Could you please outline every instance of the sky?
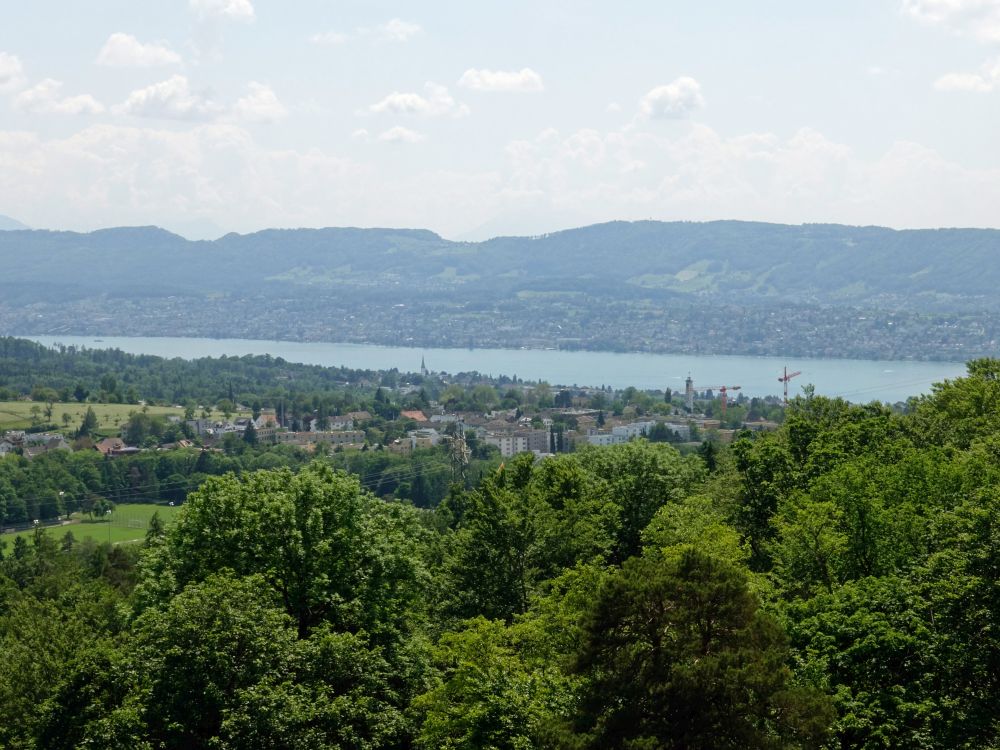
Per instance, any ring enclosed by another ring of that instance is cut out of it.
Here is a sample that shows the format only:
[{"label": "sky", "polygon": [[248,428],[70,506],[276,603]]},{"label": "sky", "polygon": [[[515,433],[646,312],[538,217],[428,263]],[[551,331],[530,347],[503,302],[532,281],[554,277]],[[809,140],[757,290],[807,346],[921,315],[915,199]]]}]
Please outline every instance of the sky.
[{"label": "sky", "polygon": [[120,225],[158,225],[195,239],[273,227],[363,226],[428,228],[454,240],[543,232],[616,219],[694,220],[737,219],[791,223],[830,222],[903,228],[1000,226],[1000,0],[776,0],[648,1],[547,0],[495,2],[344,0],[33,0],[0,3],[0,213],[36,228],[87,230]]}]

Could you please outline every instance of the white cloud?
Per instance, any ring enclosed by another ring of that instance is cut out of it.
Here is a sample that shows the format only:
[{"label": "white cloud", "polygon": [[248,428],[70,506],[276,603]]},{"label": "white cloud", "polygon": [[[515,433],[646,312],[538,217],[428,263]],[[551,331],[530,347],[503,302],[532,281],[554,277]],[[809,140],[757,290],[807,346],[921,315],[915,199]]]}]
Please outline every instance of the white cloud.
[{"label": "white cloud", "polygon": [[309,37],[309,41],[314,44],[328,46],[336,45],[344,43],[350,39],[350,35],[345,33],[334,31],[325,32],[314,34]]},{"label": "white cloud", "polygon": [[139,42],[134,36],[120,32],[111,34],[100,51],[96,60],[97,64],[112,67],[149,67],[181,63],[181,57],[163,42],[143,43]]},{"label": "white cloud", "polygon": [[972,37],[985,43],[1000,43],[1000,0],[902,0],[902,7],[904,12],[922,23],[941,26],[955,33]]},{"label": "white cloud", "polygon": [[316,148],[266,147],[236,123],[197,124],[185,129],[124,126],[109,123],[92,126],[68,137],[44,138],[33,133],[0,131],[0,203],[6,212],[32,225],[86,230],[103,226],[158,224],[171,229],[209,221],[223,230],[247,232],[267,227],[336,226],[421,226],[457,229],[483,223],[497,207],[495,196],[500,177],[491,173],[463,173],[434,168],[409,175],[391,173],[391,167],[365,164]]},{"label": "white cloud", "polygon": [[41,114],[66,114],[70,115],[89,114],[100,114],[105,110],[104,106],[89,94],[61,97],[62,82],[47,77],[32,88],[23,91],[14,98],[14,106],[18,111]]},{"label": "white cloud", "polygon": [[362,38],[367,37],[392,42],[405,42],[422,32],[422,28],[419,24],[408,22],[398,18],[394,18],[384,24],[374,27],[359,27],[350,33],[333,30],[314,34],[309,37],[310,42],[317,45],[330,46],[342,44],[354,38]]},{"label": "white cloud", "polygon": [[390,41],[403,42],[407,41],[414,36],[422,32],[422,27],[416,23],[408,22],[398,18],[393,18],[378,28],[379,35],[383,38]]},{"label": "white cloud", "polygon": [[18,89],[23,85],[24,81],[23,70],[22,65],[18,57],[5,52],[0,52],[0,92],[6,92]]},{"label": "white cloud", "polygon": [[767,132],[726,138],[705,125],[690,125],[683,136],[673,138],[636,129],[605,132],[582,130],[567,134],[542,133],[534,140],[513,142],[508,148],[509,164],[506,180],[495,201],[505,205],[507,213],[574,215],[576,222],[646,218],[696,220],[727,218],[784,222],[835,222],[909,227],[995,225],[995,210],[990,206],[1000,199],[1000,168],[966,167],[948,161],[934,150],[907,142],[896,143],[880,157],[869,159],[815,131],[804,129],[786,140]]},{"label": "white cloud", "polygon": [[407,143],[412,144],[420,142],[424,140],[425,136],[415,131],[400,126],[396,126],[383,132],[378,136],[378,140],[385,142]]},{"label": "white cloud", "polygon": [[544,90],[543,80],[537,72],[529,68],[523,68],[518,71],[496,71],[485,69],[469,69],[460,77],[458,84],[463,87],[480,91],[523,92],[539,92]]},{"label": "white cloud", "polygon": [[370,134],[368,130],[364,128],[360,128],[355,130],[351,135],[352,138],[358,140],[362,141],[366,141],[370,140]]},{"label": "white cloud", "polygon": [[694,111],[703,107],[704,103],[700,85],[695,79],[684,76],[676,79],[669,84],[657,86],[648,92],[640,102],[640,114],[644,117],[650,119],[674,119],[687,117]]},{"label": "white cloud", "polygon": [[[511,143],[506,158],[484,171],[455,172],[432,167],[398,172],[393,165],[360,163],[320,149],[268,148],[235,122],[218,122],[178,129],[94,125],[68,137],[46,138],[31,133],[0,131],[0,205],[30,225],[84,228],[130,224],[180,225],[208,218],[225,230],[248,231],[269,226],[421,226],[454,235],[503,217],[503,222],[493,224],[499,232],[520,231],[526,217],[538,217],[539,230],[552,229],[553,216],[564,226],[617,218],[691,219],[737,218],[796,223],[818,221],[921,227],[994,225],[1000,198],[1000,169],[981,166],[964,167],[921,145],[901,141],[872,159],[815,131],[804,130],[787,139],[766,132],[726,137],[703,125],[688,125],[679,137],[638,129],[560,133],[550,129],[535,139]],[[398,130],[388,138],[405,145],[406,135]]]},{"label": "white cloud", "polygon": [[426,95],[409,92],[393,92],[368,108],[368,112],[375,114],[415,115],[428,117],[439,116],[461,117],[469,114],[469,109],[466,105],[457,103],[451,95],[446,87],[432,82],[425,83]]},{"label": "white cloud", "polygon": [[269,86],[256,82],[252,82],[248,85],[249,93],[244,97],[239,99],[234,108],[234,114],[240,119],[252,121],[271,122],[285,118],[288,114],[286,107],[282,104],[274,92]]},{"label": "white cloud", "polygon": [[988,79],[979,74],[971,73],[952,73],[941,76],[935,81],[934,86],[938,91],[948,91],[991,92],[997,83],[994,79]]},{"label": "white cloud", "polygon": [[1000,57],[982,67],[981,71],[977,73],[952,73],[941,76],[934,83],[935,88],[942,91],[965,91],[985,93],[1000,89]]},{"label": "white cloud", "polygon": [[190,7],[202,19],[219,18],[229,20],[245,22],[252,22],[255,18],[254,8],[250,0],[189,0]]},{"label": "white cloud", "polygon": [[191,119],[207,119],[222,112],[222,108],[207,97],[190,89],[188,79],[181,75],[175,75],[168,79],[131,92],[123,103],[114,108],[115,113],[143,117],[186,120]]}]

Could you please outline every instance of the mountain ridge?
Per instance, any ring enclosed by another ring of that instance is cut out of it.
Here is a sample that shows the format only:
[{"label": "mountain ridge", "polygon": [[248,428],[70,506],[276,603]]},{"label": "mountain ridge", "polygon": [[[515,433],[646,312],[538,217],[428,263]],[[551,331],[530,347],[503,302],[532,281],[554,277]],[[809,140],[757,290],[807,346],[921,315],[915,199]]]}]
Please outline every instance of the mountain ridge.
[{"label": "mountain ridge", "polygon": [[12,231],[29,230],[30,227],[11,217],[0,214],[0,231]]},{"label": "mountain ridge", "polygon": [[[949,228],[921,230],[822,224],[787,225],[729,220],[709,222],[647,222],[614,221],[540,235],[499,237],[479,242],[454,242],[426,229],[338,227],[263,230],[245,235],[231,233],[217,239],[190,241],[159,227],[114,227],[87,233],[22,230],[0,234],[0,261],[7,273],[0,287],[47,284],[72,288],[77,293],[115,293],[135,283],[164,294],[249,291],[269,293],[280,287],[338,289],[420,287],[439,293],[479,290],[502,295],[547,285],[562,290],[577,283],[582,291],[593,291],[602,284],[654,295],[667,292],[698,297],[718,295],[750,304],[756,298],[806,303],[928,305],[937,309],[995,303],[987,299],[1000,283],[1000,230]],[[93,275],[94,262],[102,271]]]},{"label": "mountain ridge", "polygon": [[951,228],[914,230],[822,224],[788,225],[738,221],[694,222],[618,221],[527,237],[499,237],[479,242],[456,242],[424,229],[334,227],[315,229],[274,229],[193,241],[155,227],[112,228],[91,233],[20,231],[0,233],[0,332],[249,338],[437,346],[550,347],[606,350],[952,360],[1000,354],[1000,230]]}]

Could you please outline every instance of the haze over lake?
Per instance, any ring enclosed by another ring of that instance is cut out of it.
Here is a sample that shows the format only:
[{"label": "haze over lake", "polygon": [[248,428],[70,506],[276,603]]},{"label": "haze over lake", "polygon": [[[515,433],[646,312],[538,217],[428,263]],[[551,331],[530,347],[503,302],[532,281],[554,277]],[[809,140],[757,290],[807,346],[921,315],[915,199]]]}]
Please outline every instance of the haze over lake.
[{"label": "haze over lake", "polygon": [[803,374],[791,381],[790,393],[801,393],[800,387],[808,382],[816,386],[817,395],[841,396],[860,403],[875,400],[894,402],[929,391],[932,383],[964,374],[964,362],[879,361],[834,359],[788,359],[768,357],[675,355],[548,350],[456,349],[397,347],[357,344],[167,337],[58,336],[23,336],[46,345],[60,344],[91,348],[117,348],[127,352],[188,359],[224,355],[269,354],[292,362],[363,369],[398,369],[405,372],[418,372],[422,358],[430,370],[452,373],[474,371],[495,376],[505,375],[563,385],[628,387],[683,390],[685,377],[690,373],[698,389],[723,385],[741,385],[743,393],[752,396],[778,395],[782,390],[777,378],[784,366]]}]

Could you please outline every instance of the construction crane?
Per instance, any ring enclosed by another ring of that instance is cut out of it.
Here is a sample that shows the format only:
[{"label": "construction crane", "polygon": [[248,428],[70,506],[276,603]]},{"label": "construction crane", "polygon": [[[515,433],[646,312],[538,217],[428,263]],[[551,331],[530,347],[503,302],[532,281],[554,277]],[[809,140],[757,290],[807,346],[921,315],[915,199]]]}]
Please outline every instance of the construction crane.
[{"label": "construction crane", "polygon": [[722,400],[721,407],[721,421],[724,422],[728,400],[727,391],[736,391],[741,389],[740,385],[730,386],[723,385],[721,386],[698,386],[700,390],[705,391],[719,391]]},{"label": "construction crane", "polygon": [[787,366],[784,367],[783,376],[778,376],[778,381],[784,384],[784,405],[788,406],[788,382],[795,377],[802,374],[801,370],[790,373],[788,371]]}]

